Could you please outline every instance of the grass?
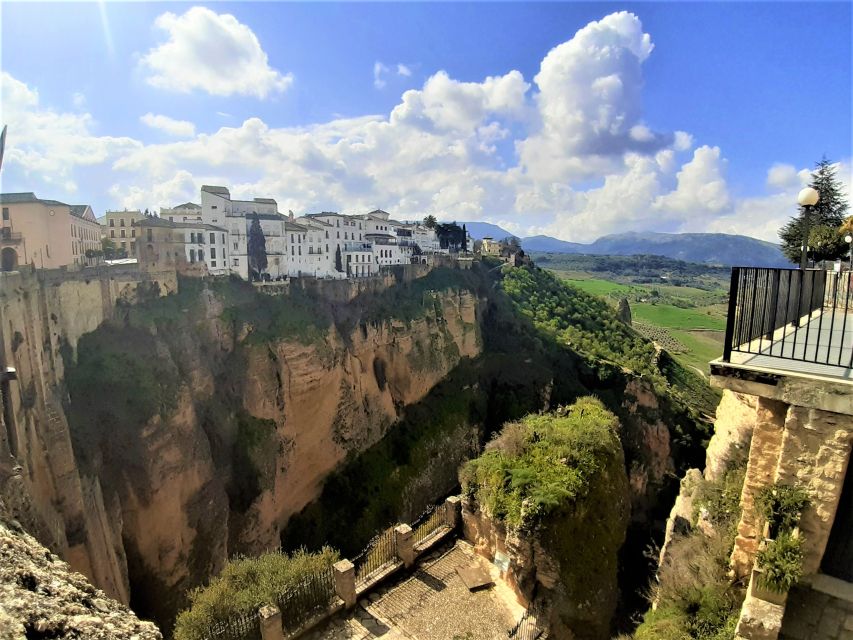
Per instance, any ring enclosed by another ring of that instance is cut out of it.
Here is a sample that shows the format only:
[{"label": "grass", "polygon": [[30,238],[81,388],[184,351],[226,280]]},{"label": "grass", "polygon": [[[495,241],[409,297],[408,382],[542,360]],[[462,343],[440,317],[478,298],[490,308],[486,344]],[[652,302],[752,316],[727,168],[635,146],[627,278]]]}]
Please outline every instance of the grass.
[{"label": "grass", "polygon": [[631,306],[632,317],[637,320],[671,329],[708,329],[721,331],[725,329],[725,320],[717,315],[700,309],[686,309],[664,304],[653,304],[639,303]]},{"label": "grass", "polygon": [[709,362],[721,356],[723,351],[723,332],[671,330],[670,334],[686,348],[686,352],[674,355],[678,360],[687,366],[693,367],[707,373],[709,369]]}]

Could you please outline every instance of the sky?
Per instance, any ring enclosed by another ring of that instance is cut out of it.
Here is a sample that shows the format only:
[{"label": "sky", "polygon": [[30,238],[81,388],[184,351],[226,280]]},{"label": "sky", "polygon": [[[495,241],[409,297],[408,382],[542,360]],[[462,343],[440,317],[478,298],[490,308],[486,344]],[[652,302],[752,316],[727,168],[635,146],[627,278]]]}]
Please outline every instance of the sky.
[{"label": "sky", "polygon": [[850,2],[578,3],[75,3],[1,2],[0,7],[0,122],[10,125],[0,183],[3,192],[34,191],[39,197],[92,205],[97,216],[109,209],[167,207],[198,199],[201,184],[228,185],[234,198],[275,197],[282,212],[308,213],[324,210],[360,213],[380,207],[403,219],[483,220],[495,223],[520,236],[543,234],[578,242],[625,231],[705,231],[738,233],[775,241],[778,228],[796,211],[796,193],[809,179],[809,169],[824,155],[837,164],[840,180],[851,192],[853,15]]}]

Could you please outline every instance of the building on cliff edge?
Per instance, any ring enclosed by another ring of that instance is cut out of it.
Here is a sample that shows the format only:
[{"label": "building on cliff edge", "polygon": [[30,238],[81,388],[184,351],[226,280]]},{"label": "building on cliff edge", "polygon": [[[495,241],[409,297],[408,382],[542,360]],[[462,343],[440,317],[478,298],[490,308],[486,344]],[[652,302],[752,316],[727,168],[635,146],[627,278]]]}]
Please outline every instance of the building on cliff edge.
[{"label": "building on cliff edge", "polygon": [[[853,424],[853,273],[816,270],[733,268],[723,357],[711,363],[711,383],[724,390],[724,397],[741,403],[740,440],[748,449],[748,462],[741,497],[742,512],[731,558],[733,573],[750,583],[735,637],[752,640],[833,640],[853,637],[853,468],[850,464]],[[799,520],[798,534],[802,542],[802,579],[787,592],[774,594],[762,587],[761,567],[756,565],[757,550],[770,543],[767,529],[756,508],[756,500],[762,490],[773,485],[803,488],[810,499]]]}]

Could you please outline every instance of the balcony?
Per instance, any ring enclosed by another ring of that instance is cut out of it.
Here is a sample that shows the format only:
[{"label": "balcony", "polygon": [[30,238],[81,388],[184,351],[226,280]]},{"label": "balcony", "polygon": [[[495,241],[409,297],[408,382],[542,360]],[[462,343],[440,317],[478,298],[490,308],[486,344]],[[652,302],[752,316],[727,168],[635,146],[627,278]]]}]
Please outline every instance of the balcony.
[{"label": "balcony", "polygon": [[372,243],[368,242],[343,242],[343,252],[368,252],[372,251]]},{"label": "balcony", "polygon": [[23,238],[21,232],[15,232],[9,227],[2,227],[0,230],[0,241],[4,244],[17,244],[21,242]]},{"label": "balcony", "polygon": [[826,378],[836,382],[853,382],[853,297],[851,291],[853,272],[735,267],[732,271],[729,305],[723,357],[711,363],[712,374],[719,375],[751,376],[756,379],[785,375]]}]

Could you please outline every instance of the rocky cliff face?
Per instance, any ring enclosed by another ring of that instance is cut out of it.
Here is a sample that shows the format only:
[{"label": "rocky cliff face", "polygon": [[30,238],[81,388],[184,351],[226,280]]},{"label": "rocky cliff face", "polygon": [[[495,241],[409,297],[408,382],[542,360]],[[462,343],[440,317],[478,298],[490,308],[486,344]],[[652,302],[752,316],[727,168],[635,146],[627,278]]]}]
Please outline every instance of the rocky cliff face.
[{"label": "rocky cliff face", "polygon": [[[17,466],[0,475],[8,495],[23,487],[15,513],[29,516],[28,526],[112,596],[167,624],[182,603],[185,590],[220,570],[226,558],[235,553],[254,553],[277,547],[281,528],[291,515],[317,496],[324,478],[347,457],[377,442],[394,423],[406,406],[419,400],[463,359],[478,355],[481,345],[478,298],[464,287],[433,291],[402,318],[392,315],[381,321],[359,320],[358,300],[331,303],[313,296],[325,321],[301,326],[295,317],[306,296],[262,296],[235,284],[203,289],[196,282],[189,293],[135,306],[119,306],[115,313],[89,323],[72,341],[57,324],[56,368],[19,366],[20,389],[34,388],[33,397],[16,403]],[[39,335],[26,336],[16,348],[16,364],[38,352]],[[56,372],[52,379],[44,379],[44,370]]]},{"label": "rocky cliff face", "polygon": [[18,640],[22,638],[42,638],[106,640],[117,638],[134,638],[138,640],[159,640],[163,637],[152,623],[140,621],[130,610],[93,587],[81,574],[75,573],[63,562],[23,530],[19,523],[9,518],[4,506],[0,501],[0,640]]}]

